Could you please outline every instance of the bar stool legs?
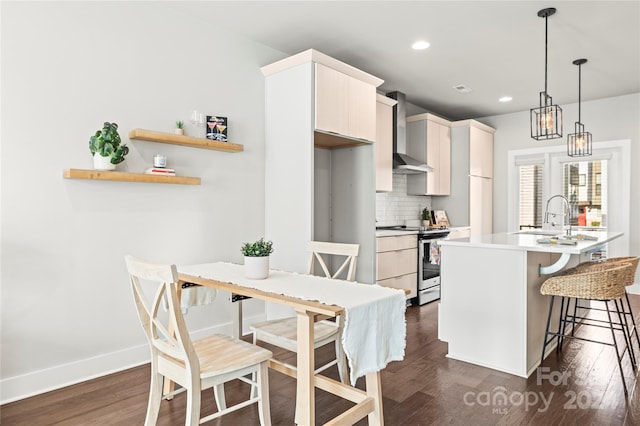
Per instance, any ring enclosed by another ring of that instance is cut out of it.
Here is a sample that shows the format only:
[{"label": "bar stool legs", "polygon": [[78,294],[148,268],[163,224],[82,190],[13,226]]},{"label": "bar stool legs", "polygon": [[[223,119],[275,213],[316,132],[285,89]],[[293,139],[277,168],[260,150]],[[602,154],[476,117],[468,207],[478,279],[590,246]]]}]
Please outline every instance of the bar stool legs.
[{"label": "bar stool legs", "polygon": [[[608,301],[605,301],[605,305],[607,312],[608,319],[613,341],[613,345],[616,352],[616,356],[618,363],[625,396],[628,396],[628,392],[624,375],[622,368],[621,360],[624,355],[624,350],[621,356],[620,352],[619,352],[612,320],[610,311]],[[620,311],[616,302],[616,311],[620,317]],[[626,342],[626,333],[623,328],[623,333],[625,337],[625,344]]]}]

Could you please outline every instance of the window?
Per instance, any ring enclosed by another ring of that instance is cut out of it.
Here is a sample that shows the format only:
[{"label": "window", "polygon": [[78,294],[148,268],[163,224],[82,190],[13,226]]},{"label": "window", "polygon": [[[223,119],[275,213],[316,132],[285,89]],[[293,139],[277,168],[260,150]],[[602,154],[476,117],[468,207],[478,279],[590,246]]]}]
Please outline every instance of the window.
[{"label": "window", "polygon": [[563,193],[569,200],[572,206],[572,225],[594,227],[606,227],[608,208],[606,189],[607,173],[608,168],[606,159],[595,161],[569,162],[563,164]]},{"label": "window", "polygon": [[519,230],[530,228],[542,228],[542,176],[543,169],[542,165],[536,164],[519,165],[519,224]]}]

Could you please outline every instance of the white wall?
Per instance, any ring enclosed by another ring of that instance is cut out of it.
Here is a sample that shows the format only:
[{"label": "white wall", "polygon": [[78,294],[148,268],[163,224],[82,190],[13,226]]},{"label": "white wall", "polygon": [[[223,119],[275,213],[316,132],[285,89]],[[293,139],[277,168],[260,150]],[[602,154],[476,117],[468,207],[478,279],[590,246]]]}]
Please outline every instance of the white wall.
[{"label": "white wall", "polygon": [[[123,258],[128,253],[156,262],[196,263],[216,260],[241,261],[240,243],[261,237],[264,231],[264,80],[259,67],[287,56],[215,27],[211,17],[199,16],[175,3],[155,2],[2,2],[1,223],[1,320],[1,402],[5,402],[146,361],[149,353],[134,307]],[[168,165],[182,175],[202,177],[202,186],[70,180],[62,179],[63,168],[92,168],[87,140],[106,121],[115,121],[131,151],[124,164],[117,166],[120,171],[143,172],[158,151],[168,156]],[[229,117],[229,140],[245,145],[245,151],[236,154],[128,140],[128,131],[134,127],[172,132],[175,119],[187,120],[192,109]],[[223,293],[212,306],[191,309],[187,317],[191,329],[229,329],[230,307]],[[263,317],[263,306],[257,301],[246,304],[249,317]]]},{"label": "white wall", "polygon": [[[593,134],[593,142],[631,139],[631,183],[630,222],[630,255],[640,255],[640,150],[638,146],[640,142],[640,94],[627,95],[582,103],[582,120],[587,130]],[[510,150],[566,144],[566,134],[573,133],[574,123],[577,119],[577,104],[562,105],[564,122],[564,138],[550,141],[540,142],[530,139],[529,118],[529,111],[483,118],[478,120],[497,129],[494,138],[494,213],[493,222],[494,232],[507,232],[508,210],[507,199],[508,195],[507,186],[508,179],[507,154]]]}]

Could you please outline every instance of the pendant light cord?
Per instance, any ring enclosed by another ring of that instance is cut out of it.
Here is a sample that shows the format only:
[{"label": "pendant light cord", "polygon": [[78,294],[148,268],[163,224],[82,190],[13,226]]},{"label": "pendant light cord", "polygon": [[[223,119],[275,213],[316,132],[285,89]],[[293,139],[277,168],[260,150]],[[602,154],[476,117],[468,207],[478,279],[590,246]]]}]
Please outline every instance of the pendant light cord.
[{"label": "pendant light cord", "polygon": [[578,122],[581,123],[581,64],[579,64],[579,93],[578,108],[579,114],[578,118]]},{"label": "pendant light cord", "polygon": [[546,96],[548,96],[547,85],[547,58],[548,52],[547,54],[548,48],[548,16],[545,16],[545,105],[546,103]]}]

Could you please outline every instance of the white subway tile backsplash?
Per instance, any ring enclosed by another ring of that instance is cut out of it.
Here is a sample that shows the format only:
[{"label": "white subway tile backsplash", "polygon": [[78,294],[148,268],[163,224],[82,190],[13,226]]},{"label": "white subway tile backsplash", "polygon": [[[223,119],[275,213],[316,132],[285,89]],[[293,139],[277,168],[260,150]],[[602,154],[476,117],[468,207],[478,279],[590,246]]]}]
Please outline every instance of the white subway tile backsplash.
[{"label": "white subway tile backsplash", "polygon": [[386,192],[376,193],[376,216],[377,226],[388,226],[402,224],[411,225],[406,221],[415,221],[420,220],[421,211],[426,207],[431,209],[431,197],[427,196],[417,196],[407,195],[407,175],[393,173],[393,192]]}]

